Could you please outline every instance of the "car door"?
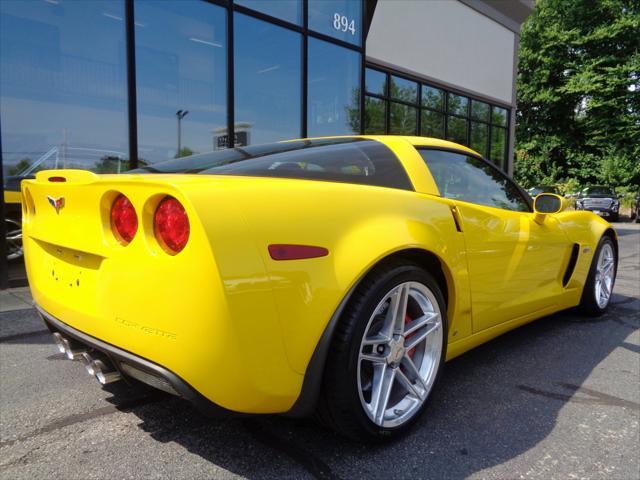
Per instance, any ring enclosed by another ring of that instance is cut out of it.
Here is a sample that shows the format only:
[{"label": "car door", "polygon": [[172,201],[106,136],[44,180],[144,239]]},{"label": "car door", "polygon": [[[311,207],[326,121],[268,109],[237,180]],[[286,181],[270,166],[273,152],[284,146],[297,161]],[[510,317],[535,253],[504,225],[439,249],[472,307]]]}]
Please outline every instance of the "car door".
[{"label": "car door", "polygon": [[429,149],[422,149],[421,153],[443,197],[453,200],[460,225],[464,234],[472,300],[473,331],[477,332],[504,322],[553,307],[562,291],[562,279],[568,264],[572,246],[554,217],[550,214],[541,225],[534,221],[530,201],[508,177],[495,167],[484,160],[462,153]]}]

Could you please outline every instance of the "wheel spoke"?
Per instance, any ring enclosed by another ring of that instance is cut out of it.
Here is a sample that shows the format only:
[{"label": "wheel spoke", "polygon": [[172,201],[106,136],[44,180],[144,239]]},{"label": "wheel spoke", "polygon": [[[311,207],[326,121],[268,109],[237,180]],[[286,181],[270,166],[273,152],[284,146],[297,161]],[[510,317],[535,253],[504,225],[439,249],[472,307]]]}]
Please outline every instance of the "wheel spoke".
[{"label": "wheel spoke", "polygon": [[372,409],[374,416],[374,421],[379,424],[383,423],[384,416],[394,382],[396,373],[396,369],[390,368],[385,365],[382,369],[381,377],[377,383],[375,394],[372,398]]},{"label": "wheel spoke", "polygon": [[410,350],[415,347],[423,341],[432,333],[439,329],[440,325],[441,324],[437,323],[428,328],[424,331],[413,336],[405,340],[405,349]]},{"label": "wheel spoke", "polygon": [[412,393],[420,401],[423,397],[423,393],[417,389],[415,385],[409,379],[401,369],[397,369],[397,375],[396,373],[397,378],[405,387],[408,393]]},{"label": "wheel spoke", "polygon": [[610,289],[609,285],[607,285],[606,279],[603,278],[600,283],[601,289],[603,293],[607,296],[610,294]]},{"label": "wheel spoke", "polygon": [[376,336],[365,338],[362,343],[362,346],[376,345],[383,344],[387,344],[391,339],[392,338],[380,335],[376,335]]},{"label": "wheel spoke", "polygon": [[404,319],[406,314],[409,292],[409,284],[402,284],[394,290],[390,297],[390,304],[386,314],[384,326],[381,332],[384,336],[391,338],[395,333],[402,333],[404,326]]},{"label": "wheel spoke", "polygon": [[609,262],[603,270],[602,274],[606,276],[609,276],[614,267],[614,262],[612,261],[610,262]]},{"label": "wheel spoke", "polygon": [[405,337],[419,329],[427,325],[435,322],[439,320],[440,314],[433,312],[427,312],[422,316],[414,320],[409,324],[407,324],[404,333]]},{"label": "wheel spoke", "polygon": [[418,369],[412,359],[407,355],[405,355],[402,360],[402,364],[407,368],[410,373],[418,383],[420,383],[425,390],[427,390],[427,386],[422,378]]},{"label": "wheel spoke", "polygon": [[379,364],[386,363],[386,358],[380,355],[378,355],[374,353],[361,353],[359,356],[359,360],[362,361],[367,361],[375,364]]}]

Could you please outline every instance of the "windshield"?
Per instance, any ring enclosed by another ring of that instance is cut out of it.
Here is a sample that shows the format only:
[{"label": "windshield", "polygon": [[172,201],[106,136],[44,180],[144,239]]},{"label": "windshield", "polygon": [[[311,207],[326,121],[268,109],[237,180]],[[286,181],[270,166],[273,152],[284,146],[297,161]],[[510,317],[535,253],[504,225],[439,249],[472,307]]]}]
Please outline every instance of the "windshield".
[{"label": "windshield", "polygon": [[332,181],[413,190],[412,185],[402,165],[390,149],[378,141],[359,138],[336,138],[332,139],[304,140],[236,148],[189,156],[163,162],[133,170],[128,173],[180,173],[269,177]]}]

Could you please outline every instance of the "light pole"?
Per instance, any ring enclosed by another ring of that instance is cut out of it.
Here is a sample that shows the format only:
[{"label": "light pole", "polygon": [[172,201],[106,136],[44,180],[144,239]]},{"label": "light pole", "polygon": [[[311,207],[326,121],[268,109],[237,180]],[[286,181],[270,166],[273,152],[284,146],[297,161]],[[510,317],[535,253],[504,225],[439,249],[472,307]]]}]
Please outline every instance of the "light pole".
[{"label": "light pole", "polygon": [[177,122],[177,153],[176,158],[180,157],[181,153],[181,121],[189,112],[186,110],[179,110],[176,112]]}]

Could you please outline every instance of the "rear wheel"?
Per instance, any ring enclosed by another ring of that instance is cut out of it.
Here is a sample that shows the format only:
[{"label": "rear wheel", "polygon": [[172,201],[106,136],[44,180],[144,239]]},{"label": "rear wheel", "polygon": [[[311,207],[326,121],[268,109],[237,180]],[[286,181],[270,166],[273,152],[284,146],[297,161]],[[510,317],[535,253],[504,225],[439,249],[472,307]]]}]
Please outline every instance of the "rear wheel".
[{"label": "rear wheel", "polygon": [[440,288],[432,276],[417,266],[408,264],[394,264],[378,270],[368,277],[356,291],[342,317],[334,337],[326,367],[320,410],[320,416],[330,427],[353,439],[373,441],[393,437],[408,429],[422,411],[442,368],[446,349],[447,327],[445,303]]},{"label": "rear wheel", "polygon": [[603,314],[606,310],[610,302],[615,281],[617,266],[617,261],[616,250],[612,239],[608,236],[603,236],[596,249],[584,288],[580,305],[580,309],[585,313],[592,316],[597,316]]}]

